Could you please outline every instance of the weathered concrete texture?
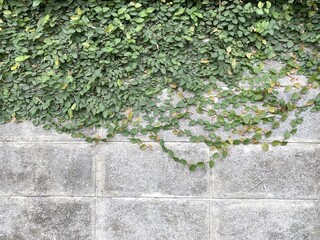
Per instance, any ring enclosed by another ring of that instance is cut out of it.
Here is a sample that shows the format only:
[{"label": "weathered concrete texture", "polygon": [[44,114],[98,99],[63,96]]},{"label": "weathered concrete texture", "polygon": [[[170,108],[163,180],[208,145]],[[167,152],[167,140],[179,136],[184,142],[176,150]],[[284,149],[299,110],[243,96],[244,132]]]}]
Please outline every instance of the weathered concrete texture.
[{"label": "weathered concrete texture", "polygon": [[236,147],[231,150],[230,156],[225,159],[217,161],[214,171],[213,178],[213,196],[219,198],[275,198],[298,199],[320,199],[320,144],[313,144],[291,143],[284,147],[270,147],[269,152],[263,152],[260,145],[242,146]]},{"label": "weathered concrete texture", "polygon": [[298,201],[274,201],[262,200],[256,201],[252,200],[240,201],[227,200],[223,202],[213,202],[213,239],[218,240],[237,240],[241,239],[252,240],[299,240],[301,239],[316,240],[320,239],[320,206],[319,201],[310,201],[306,202]]},{"label": "weathered concrete texture", "polygon": [[98,212],[97,217],[97,240],[138,240],[149,240],[153,239],[164,240],[174,239],[181,240],[206,240],[210,239],[209,230],[209,201],[172,200],[153,200],[131,199],[99,199],[97,205]]},{"label": "weathered concrete texture", "polygon": [[[166,155],[157,143],[151,143],[152,150],[141,151],[138,146],[131,143],[110,143],[108,144],[102,144],[97,146],[97,186],[99,195],[112,197],[117,196],[185,196],[210,197],[209,178],[209,171],[202,170],[192,173],[184,166],[175,162]],[[208,148],[204,145],[188,143],[168,143],[166,146],[176,152],[180,156],[192,162],[203,161],[209,161]]]},{"label": "weathered concrete texture", "polygon": [[[10,141],[8,142],[17,141],[40,141],[44,142],[61,141],[84,141],[81,139],[73,138],[68,134],[60,134],[53,130],[46,130],[41,126],[35,126],[30,122],[25,122],[21,123],[12,123],[0,125],[0,141]],[[95,136],[96,134],[96,129],[86,129],[82,131],[88,135]]]},{"label": "weathered concrete texture", "polygon": [[[155,239],[182,240],[236,240],[240,239],[251,240],[297,239],[320,240],[320,114],[303,113],[304,121],[298,128],[298,133],[292,137],[286,147],[270,147],[269,152],[263,152],[260,145],[230,147],[230,155],[225,159],[217,159],[213,171],[207,169],[190,172],[186,167],[176,163],[165,154],[157,143],[145,143],[149,146],[146,151],[140,151],[139,146],[126,142],[118,142],[90,144],[25,123],[0,125],[0,240],[58,240],[62,239],[89,240],[151,240]],[[191,162],[208,161],[210,154],[208,147],[203,144],[190,143],[188,138],[180,138],[168,133],[162,133],[166,141],[166,146]],[[273,137],[281,139],[283,132],[290,128],[290,115],[288,121],[275,131]],[[124,138],[117,138],[112,141],[129,141]],[[102,130],[96,131],[92,130],[91,134],[101,134]],[[194,129],[199,134],[203,134],[202,129]],[[195,113],[194,117],[208,118]],[[223,133],[228,138],[228,131]]]},{"label": "weathered concrete texture", "polygon": [[0,143],[0,194],[8,195],[12,194],[31,195],[79,195],[77,196],[92,195],[95,193],[94,184],[94,162],[93,147],[87,144],[53,144],[39,143],[35,144],[29,143],[24,144]]},{"label": "weathered concrete texture", "polygon": [[94,231],[93,200],[77,198],[66,199],[62,198],[38,198],[4,197],[0,197],[0,240],[89,240],[93,239]]},{"label": "weathered concrete texture", "polygon": [[292,135],[291,139],[290,140],[292,141],[307,142],[315,142],[320,143],[320,112],[315,113],[305,112],[300,115],[303,117],[303,123],[298,125],[297,128],[298,130],[296,134]]},{"label": "weathered concrete texture", "polygon": [[[312,112],[314,113],[308,112],[304,112],[299,115],[303,118],[303,123],[297,125],[297,133],[293,134],[287,141],[290,142],[320,142],[320,112]],[[273,130],[272,129],[273,133],[271,137],[266,140],[270,142],[273,140],[276,139],[282,140],[283,138],[283,134],[287,131],[291,131],[292,127],[290,124],[291,120],[295,119],[294,114],[290,114],[287,121],[281,124],[279,128]]]}]

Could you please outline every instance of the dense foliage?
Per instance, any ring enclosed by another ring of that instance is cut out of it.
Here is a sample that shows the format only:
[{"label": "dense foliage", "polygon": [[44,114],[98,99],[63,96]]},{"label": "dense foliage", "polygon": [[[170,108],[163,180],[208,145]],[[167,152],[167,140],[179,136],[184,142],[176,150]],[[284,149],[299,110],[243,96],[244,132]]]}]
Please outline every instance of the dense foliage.
[{"label": "dense foliage", "polygon": [[[85,138],[89,142],[107,141],[117,134],[127,136],[142,149],[149,147],[139,139],[138,135],[145,135],[160,143],[163,150],[176,161],[187,165],[192,170],[207,165],[213,167],[215,159],[227,156],[230,145],[262,143],[262,149],[267,150],[269,146],[264,140],[288,117],[289,112],[294,112],[296,117],[291,123],[292,129],[285,132],[283,139],[273,141],[272,146],[285,145],[288,138],[297,131],[296,125],[303,121],[298,113],[305,110],[316,111],[320,109],[320,95],[300,105],[299,99],[311,89],[318,89],[320,80],[319,48],[320,36],[319,0],[283,0],[261,2],[255,1],[164,0],[154,1],[52,0],[0,0],[0,124],[12,121],[31,120],[35,124],[69,133],[74,137]],[[204,142],[213,152],[211,161],[192,164],[181,158],[168,148],[158,134],[162,130],[172,130],[177,136],[188,136],[192,142]],[[299,83],[286,87],[285,91],[291,94],[289,99],[281,98],[279,78],[292,74],[305,74],[310,81],[304,86]],[[92,137],[84,135],[81,129],[90,127],[106,128],[106,136]],[[268,59],[280,61],[285,65],[280,71],[263,69],[263,61]],[[191,126],[202,126],[210,134],[198,136],[190,130],[181,128],[181,122],[186,122]],[[178,101],[165,100],[160,102],[157,97],[165,91],[170,95],[179,97]],[[217,133],[221,130],[233,133],[234,137],[225,139]],[[194,118],[193,107],[202,117]],[[263,126],[270,124],[272,129],[266,131]],[[221,88],[221,82],[227,86]]]}]

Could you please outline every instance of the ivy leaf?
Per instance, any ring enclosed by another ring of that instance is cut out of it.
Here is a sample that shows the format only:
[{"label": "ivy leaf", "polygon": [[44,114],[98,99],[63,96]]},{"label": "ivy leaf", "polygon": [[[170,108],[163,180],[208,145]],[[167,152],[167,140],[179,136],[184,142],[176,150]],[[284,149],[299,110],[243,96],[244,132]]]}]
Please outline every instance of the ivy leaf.
[{"label": "ivy leaf", "polygon": [[140,23],[144,22],[144,19],[142,18],[134,18],[134,20],[135,22]]},{"label": "ivy leaf", "polygon": [[126,10],[126,8],[121,8],[117,11],[118,15],[119,15],[123,14]]},{"label": "ivy leaf", "polygon": [[258,4],[258,8],[261,9],[263,8],[264,4],[263,2],[259,2]]},{"label": "ivy leaf", "polygon": [[152,7],[148,7],[146,10],[147,13],[151,13],[156,9]]},{"label": "ivy leaf", "polygon": [[43,1],[44,0],[33,0],[33,2],[32,7],[36,7],[40,5]]},{"label": "ivy leaf", "polygon": [[289,131],[286,131],[283,136],[284,136],[285,140],[286,139],[290,138],[290,134],[291,135]]},{"label": "ivy leaf", "polygon": [[189,167],[190,172],[191,171],[195,171],[197,167],[197,165],[193,164],[192,163]]},{"label": "ivy leaf", "polygon": [[198,167],[205,168],[205,163],[203,162],[198,162],[197,165]]},{"label": "ivy leaf", "polygon": [[292,100],[298,100],[300,98],[300,94],[298,93],[293,93],[291,97]]},{"label": "ivy leaf", "polygon": [[211,110],[207,110],[209,111],[207,112],[209,116],[214,116],[216,113],[216,111],[212,109],[209,109]]},{"label": "ivy leaf", "polygon": [[211,158],[214,159],[218,159],[220,156],[220,154],[218,153],[214,153]]},{"label": "ivy leaf", "polygon": [[286,86],[284,92],[286,93],[291,91],[292,87],[290,86]]},{"label": "ivy leaf", "polygon": [[263,151],[268,151],[269,149],[269,144],[267,143],[262,143],[261,146]]},{"label": "ivy leaf", "polygon": [[250,114],[246,114],[248,115],[245,115],[242,119],[245,124],[248,124],[250,121],[252,117],[252,115]]},{"label": "ivy leaf", "polygon": [[24,56],[19,56],[15,58],[15,61],[18,62],[22,62],[30,58],[30,56],[28,55],[22,55]]},{"label": "ivy leaf", "polygon": [[275,140],[271,143],[273,147],[279,146],[280,145],[280,141],[276,140]]},{"label": "ivy leaf", "polygon": [[293,47],[294,44],[292,40],[289,40],[287,43],[287,47],[289,48]]},{"label": "ivy leaf", "polygon": [[215,161],[211,160],[209,162],[209,167],[212,168],[214,167],[214,162]]},{"label": "ivy leaf", "polygon": [[257,101],[258,101],[263,99],[263,95],[262,94],[259,94],[255,95],[254,99]]}]

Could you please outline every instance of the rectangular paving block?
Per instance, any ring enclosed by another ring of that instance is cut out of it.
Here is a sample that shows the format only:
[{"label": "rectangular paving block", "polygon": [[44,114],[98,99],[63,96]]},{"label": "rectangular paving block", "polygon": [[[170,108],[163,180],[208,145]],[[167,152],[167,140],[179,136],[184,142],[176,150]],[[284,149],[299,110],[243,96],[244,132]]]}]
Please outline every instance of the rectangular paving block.
[{"label": "rectangular paving block", "polygon": [[[60,134],[54,130],[46,130],[41,126],[35,126],[30,122],[24,122],[20,123],[9,123],[0,125],[0,141],[10,141],[8,142],[17,141],[44,141],[48,142],[55,141],[85,141],[82,139],[73,138],[68,134]],[[96,133],[96,129],[87,129],[82,131],[85,133],[93,137]]]},{"label": "rectangular paving block", "polygon": [[41,143],[36,144],[32,143],[0,143],[0,194],[7,195],[63,195],[92,195],[95,193],[94,184],[94,158],[92,145],[86,144],[61,144],[53,143],[51,144]]},{"label": "rectangular paving block", "polygon": [[209,201],[177,200],[170,200],[150,199],[146,200],[140,199],[98,199],[97,208],[98,209],[96,222],[97,226],[96,237],[97,240],[146,240],[151,240],[155,239],[160,240],[206,240],[210,239],[209,234]]},{"label": "rectangular paving block", "polygon": [[299,240],[301,239],[316,240],[320,239],[320,205],[318,201],[287,201],[275,200],[227,200],[229,201],[215,202],[212,203],[213,209],[212,215],[213,221],[212,229],[213,239],[218,240],[237,240],[241,239],[250,240]]},{"label": "rectangular paving block", "polygon": [[[185,196],[206,197],[210,197],[209,186],[209,171],[199,169],[197,172],[190,172],[188,167],[175,162],[166,155],[161,149],[159,144],[155,143],[150,143],[150,149],[144,151],[140,150],[138,146],[131,143],[122,142],[124,143],[115,143],[101,144],[97,146],[97,182],[98,194],[104,196],[125,196],[129,197],[136,196]],[[183,157],[192,162],[203,161],[208,161],[208,148],[202,144],[180,143],[167,143],[166,146],[178,153],[177,155]]]},{"label": "rectangular paving block", "polygon": [[77,198],[42,198],[8,197],[0,197],[0,240],[94,240],[94,215],[93,200]]},{"label": "rectangular paving block", "polygon": [[320,199],[320,144],[289,143],[287,146],[277,147],[270,147],[269,152],[263,152],[260,145],[237,146],[232,148],[228,157],[224,159],[216,161],[215,167],[213,173],[213,195],[217,198],[276,198],[299,199]]}]

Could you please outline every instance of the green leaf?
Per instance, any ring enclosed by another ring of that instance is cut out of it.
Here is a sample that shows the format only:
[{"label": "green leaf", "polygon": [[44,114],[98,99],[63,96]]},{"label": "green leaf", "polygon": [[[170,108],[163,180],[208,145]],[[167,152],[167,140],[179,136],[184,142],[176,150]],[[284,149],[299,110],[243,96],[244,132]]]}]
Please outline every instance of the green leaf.
[{"label": "green leaf", "polygon": [[289,131],[286,131],[283,136],[284,136],[285,140],[286,139],[290,138],[291,135]]},{"label": "green leaf", "polygon": [[211,158],[213,159],[217,159],[220,158],[220,154],[218,153],[214,153]]},{"label": "green leaf", "polygon": [[141,144],[139,148],[142,150],[146,150],[147,149],[147,145],[145,144]]},{"label": "green leaf", "polygon": [[211,160],[209,162],[209,167],[212,168],[214,167],[214,162],[215,161]]},{"label": "green leaf", "polygon": [[259,2],[258,4],[258,8],[261,9],[263,8],[264,4],[263,2]]},{"label": "green leaf", "polygon": [[212,109],[209,109],[211,110],[207,110],[209,111],[207,112],[209,116],[214,116],[216,113],[216,111]]},{"label": "green leaf", "polygon": [[18,62],[22,62],[30,58],[30,56],[28,55],[22,55],[24,56],[19,56],[15,58],[15,61]]},{"label": "green leaf", "polygon": [[192,163],[189,167],[190,172],[191,171],[195,171],[197,167],[197,165],[193,164]]},{"label": "green leaf", "polygon": [[40,5],[43,1],[44,0],[33,0],[33,2],[32,7],[36,7]]},{"label": "green leaf", "polygon": [[300,94],[298,93],[293,93],[291,97],[291,100],[298,100],[300,98]]},{"label": "green leaf", "polygon": [[287,43],[287,47],[289,48],[293,47],[294,44],[292,40],[289,40]]},{"label": "green leaf", "polygon": [[258,101],[263,99],[263,95],[262,94],[259,94],[255,95],[254,99],[257,101]]},{"label": "green leaf", "polygon": [[292,89],[292,87],[290,86],[286,86],[284,92],[286,93],[291,91]]},{"label": "green leaf", "polygon": [[242,119],[245,124],[248,124],[250,121],[252,117],[252,115],[250,114],[246,114],[248,115],[245,115]]},{"label": "green leaf", "polygon": [[205,163],[203,162],[198,162],[197,165],[198,167],[205,168]]},{"label": "green leaf", "polygon": [[222,157],[225,158],[228,156],[228,151],[227,150],[223,150],[222,153]]},{"label": "green leaf", "polygon": [[126,8],[120,8],[119,10],[118,8],[117,14],[119,15],[123,14],[126,10]]},{"label": "green leaf", "polygon": [[262,143],[261,146],[263,151],[268,151],[269,149],[269,144],[267,143]]},{"label": "green leaf", "polygon": [[269,9],[271,6],[272,5],[270,1],[266,1],[266,7]]},{"label": "green leaf", "polygon": [[280,141],[276,140],[275,140],[270,144],[274,147],[279,146],[280,145]]},{"label": "green leaf", "polygon": [[152,7],[148,7],[146,10],[147,13],[151,13],[156,9]]},{"label": "green leaf", "polygon": [[135,22],[140,23],[144,22],[144,19],[142,18],[134,18],[134,20]]}]

